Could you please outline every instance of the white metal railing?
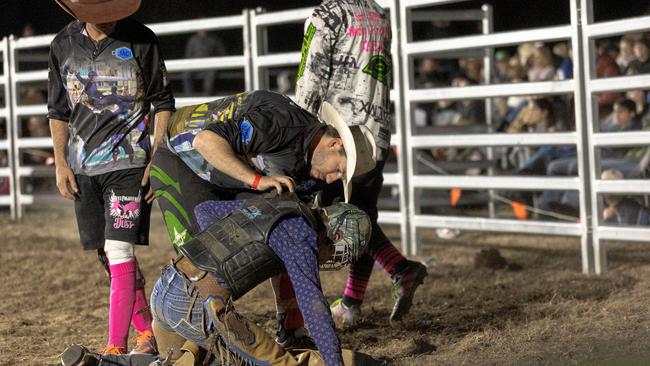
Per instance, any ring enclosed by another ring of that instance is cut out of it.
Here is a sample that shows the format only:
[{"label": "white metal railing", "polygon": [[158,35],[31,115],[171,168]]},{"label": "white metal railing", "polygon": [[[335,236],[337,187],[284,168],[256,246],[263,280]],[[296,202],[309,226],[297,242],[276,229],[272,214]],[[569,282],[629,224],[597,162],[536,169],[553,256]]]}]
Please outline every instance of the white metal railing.
[{"label": "white metal railing", "polygon": [[[379,4],[390,10],[395,88],[391,92],[391,100],[395,106],[396,133],[392,137],[392,143],[399,151],[397,173],[385,173],[385,185],[400,188],[400,211],[380,211],[380,222],[401,225],[402,245],[407,254],[416,254],[420,248],[418,228],[453,227],[458,229],[580,236],[583,271],[600,273],[605,270],[606,258],[601,239],[647,241],[650,237],[650,229],[602,226],[599,219],[599,193],[649,194],[650,186],[646,180],[600,181],[597,174],[598,156],[596,149],[603,147],[648,145],[650,132],[602,133],[597,131],[597,104],[593,97],[596,93],[650,88],[650,75],[596,79],[594,69],[594,39],[650,29],[650,15],[607,22],[593,23],[592,0],[569,0],[570,24],[509,32],[493,33],[491,8],[485,5],[479,10],[431,10],[431,6],[467,1],[463,0],[380,0]],[[487,128],[491,130],[489,99],[495,97],[573,94],[576,131],[559,133],[504,134],[487,133],[452,135],[415,135],[413,123],[415,104],[443,100],[486,99]],[[268,88],[266,71],[274,67],[295,67],[300,61],[300,52],[269,53],[268,27],[292,23],[302,23],[312,12],[311,8],[268,13],[246,10],[240,15],[154,24],[148,25],[159,35],[183,34],[203,30],[242,29],[243,55],[184,60],[166,60],[168,69],[173,72],[208,69],[244,69],[246,89]],[[487,176],[448,176],[415,174],[416,150],[437,147],[481,147],[486,149],[489,159],[493,159],[493,148],[509,146],[537,146],[542,145],[576,145],[578,163],[578,177],[544,177],[494,176],[490,168]],[[490,202],[490,218],[479,218],[422,214],[417,191],[424,189],[447,189],[452,188],[489,190],[491,198],[495,190],[575,190],[580,194],[580,221],[567,223],[495,219],[493,201]],[[20,177],[51,175],[53,170],[43,167],[20,166],[19,149],[52,147],[49,139],[18,137],[18,122],[20,117],[46,114],[46,105],[17,105],[17,86],[21,83],[47,80],[47,70],[19,72],[17,66],[17,51],[50,46],[53,35],[17,39],[4,39],[0,44],[4,67],[0,82],[5,87],[6,107],[0,109],[0,117],[7,120],[8,139],[0,141],[0,150],[6,150],[10,161],[10,167],[0,169],[0,176],[11,175],[11,195],[0,198],[0,205],[11,205],[13,218],[20,218],[22,205],[33,203],[34,197],[20,192]],[[574,80],[497,85],[489,84],[493,48],[537,41],[547,42],[568,39],[573,44]],[[412,59],[424,57],[449,58],[467,56],[484,57],[485,84],[460,88],[415,89]],[[432,19],[482,21],[483,34],[436,40],[412,41],[412,22]],[[177,98],[177,106],[199,103],[211,100],[216,96]]]},{"label": "white metal railing", "polygon": [[[477,48],[484,48],[489,51],[493,48],[538,41],[575,40],[580,37],[577,20],[576,1],[571,0],[572,24],[520,31],[489,33],[444,39],[413,42],[408,31],[401,34],[403,56],[404,92],[405,127],[406,135],[404,139],[407,148],[403,149],[407,163],[407,184],[409,200],[408,211],[412,216],[407,239],[410,244],[410,254],[419,250],[418,227],[453,227],[461,229],[566,235],[577,235],[583,237],[583,270],[591,272],[588,236],[585,224],[562,224],[538,221],[534,222],[505,220],[491,218],[472,218],[421,214],[416,189],[447,189],[456,188],[483,189],[494,190],[498,189],[531,190],[553,189],[564,190],[577,190],[583,195],[584,174],[574,178],[536,178],[509,176],[496,177],[446,176],[416,175],[413,164],[414,149],[426,147],[453,146],[503,146],[522,145],[526,146],[548,144],[556,145],[575,144],[580,151],[581,134],[579,129],[574,133],[548,134],[517,134],[502,136],[489,133],[466,136],[460,135],[414,136],[412,123],[416,103],[429,102],[440,100],[483,99],[489,104],[488,98],[517,95],[550,95],[574,93],[577,80],[555,81],[513,84],[482,85],[457,88],[414,89],[414,81],[411,66],[414,57],[433,56],[453,50],[460,51]],[[450,1],[402,1],[400,27],[409,30],[415,8],[446,3]],[[582,106],[577,102],[577,110]],[[487,64],[483,70],[490,69]],[[586,215],[581,222],[586,222]]]},{"label": "white metal railing", "polygon": [[[11,136],[8,148],[12,169],[10,174],[12,178],[11,199],[0,197],[0,205],[10,204],[12,208],[12,218],[21,219],[23,205],[32,203],[34,199],[33,195],[24,194],[21,189],[21,179],[30,176],[52,176],[54,172],[53,168],[38,166],[21,166],[21,150],[29,148],[52,148],[51,138],[32,138],[20,136],[18,125],[21,117],[47,114],[47,105],[19,105],[17,96],[20,83],[46,81],[48,77],[47,70],[25,71],[18,71],[19,51],[37,48],[49,47],[54,35],[49,35],[5,40],[2,46],[8,49],[3,54],[10,58],[4,63],[6,72],[0,81],[4,81],[14,97],[7,99],[8,107],[0,111],[9,113],[8,132]],[[191,33],[201,30],[225,30],[241,28],[244,52],[239,55],[191,59],[166,59],[166,67],[170,72],[212,69],[244,69],[246,89],[251,89],[252,85],[250,55],[248,49],[250,26],[248,10],[244,10],[241,15],[152,24],[148,25],[158,36]],[[181,106],[195,104],[212,100],[218,96],[176,98],[176,106]],[[7,172],[0,168],[0,175]]]},{"label": "white metal railing", "polygon": [[590,194],[586,199],[590,201],[592,210],[590,223],[593,228],[594,269],[596,273],[601,273],[606,270],[607,262],[606,251],[603,240],[650,241],[650,228],[634,227],[615,227],[602,225],[600,210],[603,206],[599,195],[605,193],[640,194],[650,194],[650,180],[600,181],[600,155],[598,149],[602,147],[635,146],[634,145],[650,146],[650,132],[604,133],[598,131],[599,118],[598,113],[598,105],[594,94],[611,91],[621,91],[650,88],[650,75],[641,75],[600,79],[596,79],[595,54],[595,40],[604,37],[618,36],[625,33],[646,31],[650,29],[650,16],[645,16],[612,21],[594,23],[593,1],[587,0],[580,0],[582,11],[580,20],[584,26],[584,38],[582,46],[583,53],[588,57],[588,62],[583,65],[582,71],[585,82],[586,126],[589,132],[586,149],[588,156],[588,162],[591,167],[588,177],[591,185]]},{"label": "white metal railing", "polygon": [[8,180],[9,188],[8,195],[0,195],[0,206],[10,206],[11,216],[15,217],[16,206],[15,201],[15,181],[13,171],[13,166],[12,131],[14,127],[12,122],[11,113],[11,107],[10,102],[12,98],[11,94],[12,90],[10,86],[9,67],[10,60],[9,55],[9,39],[6,37],[0,41],[0,51],[2,55],[2,75],[0,78],[0,83],[4,91],[4,99],[3,103],[4,107],[0,109],[0,116],[4,121],[6,137],[0,140],[0,154],[6,154],[7,166],[0,167],[0,178]]}]

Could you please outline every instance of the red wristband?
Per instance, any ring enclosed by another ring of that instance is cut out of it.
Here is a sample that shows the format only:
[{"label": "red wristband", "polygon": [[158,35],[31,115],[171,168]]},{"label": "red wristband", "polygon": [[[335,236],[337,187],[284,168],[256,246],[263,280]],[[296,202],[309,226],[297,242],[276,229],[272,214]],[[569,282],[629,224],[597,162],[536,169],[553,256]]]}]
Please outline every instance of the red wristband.
[{"label": "red wristband", "polygon": [[259,182],[261,181],[262,175],[256,175],[256,176],[253,181],[250,187],[255,190],[257,190]]}]

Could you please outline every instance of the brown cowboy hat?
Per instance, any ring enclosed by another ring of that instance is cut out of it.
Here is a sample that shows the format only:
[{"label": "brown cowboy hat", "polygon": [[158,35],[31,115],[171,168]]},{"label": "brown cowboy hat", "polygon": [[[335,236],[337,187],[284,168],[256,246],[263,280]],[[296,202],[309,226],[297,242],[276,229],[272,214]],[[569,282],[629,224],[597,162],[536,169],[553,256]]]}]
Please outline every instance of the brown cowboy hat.
[{"label": "brown cowboy hat", "polygon": [[140,6],[142,0],[55,0],[63,9],[75,18],[83,22],[97,24],[113,22],[127,17],[136,12]]}]

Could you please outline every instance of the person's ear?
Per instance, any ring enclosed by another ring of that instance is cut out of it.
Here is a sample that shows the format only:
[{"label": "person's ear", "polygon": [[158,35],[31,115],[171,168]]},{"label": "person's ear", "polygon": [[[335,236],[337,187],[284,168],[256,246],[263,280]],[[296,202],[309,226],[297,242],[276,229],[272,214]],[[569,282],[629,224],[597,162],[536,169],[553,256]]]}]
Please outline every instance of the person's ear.
[{"label": "person's ear", "polygon": [[341,237],[340,233],[337,232],[334,237],[334,241],[338,241],[342,238]]},{"label": "person's ear", "polygon": [[344,145],[341,138],[333,138],[329,141],[328,146],[329,148],[336,149]]}]

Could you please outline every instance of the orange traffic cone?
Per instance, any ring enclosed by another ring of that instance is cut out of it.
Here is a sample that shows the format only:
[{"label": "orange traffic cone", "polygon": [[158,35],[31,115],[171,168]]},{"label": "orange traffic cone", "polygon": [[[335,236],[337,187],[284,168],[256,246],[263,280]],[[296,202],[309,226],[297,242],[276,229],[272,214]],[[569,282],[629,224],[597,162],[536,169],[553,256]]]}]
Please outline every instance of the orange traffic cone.
[{"label": "orange traffic cone", "polygon": [[515,217],[520,220],[526,220],[527,218],[527,211],[525,205],[519,202],[513,201],[511,204]]},{"label": "orange traffic cone", "polygon": [[451,207],[456,207],[457,204],[461,196],[462,192],[463,191],[459,188],[452,188],[450,192],[450,203]]}]

